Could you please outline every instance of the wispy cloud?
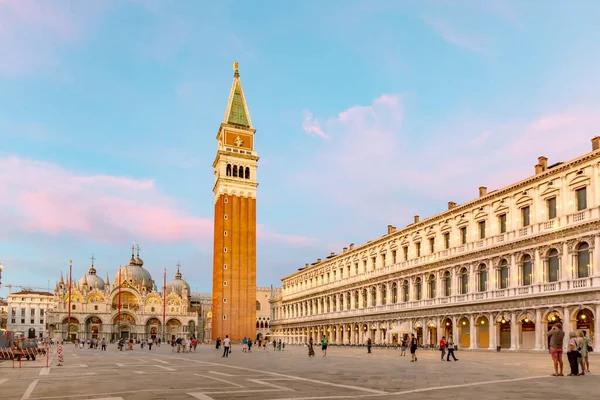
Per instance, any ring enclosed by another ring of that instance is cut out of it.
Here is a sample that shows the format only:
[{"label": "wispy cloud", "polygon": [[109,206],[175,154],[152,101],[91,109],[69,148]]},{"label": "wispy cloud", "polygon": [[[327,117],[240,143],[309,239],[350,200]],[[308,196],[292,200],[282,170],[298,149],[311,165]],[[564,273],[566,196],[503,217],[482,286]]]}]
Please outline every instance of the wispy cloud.
[{"label": "wispy cloud", "polygon": [[384,95],[365,106],[352,106],[327,122],[331,140],[325,142],[292,178],[301,192],[317,193],[338,209],[348,210],[355,220],[362,217],[371,222],[394,223],[409,222],[411,216],[438,203],[440,212],[447,201],[463,202],[475,198],[478,186],[487,186],[491,190],[511,184],[533,174],[533,166],[540,154],[558,162],[591,150],[589,139],[595,135],[600,122],[600,111],[595,109],[542,114],[523,121],[475,121],[471,118],[462,118],[457,121],[440,121],[439,126],[429,127],[426,135],[406,131],[402,124],[404,111],[400,95]]},{"label": "wispy cloud", "polygon": [[[183,242],[192,244],[212,240],[213,230],[212,217],[199,217],[183,211],[178,201],[160,192],[153,181],[148,179],[137,179],[120,176],[80,174],[66,169],[56,164],[11,156],[0,160],[0,213],[4,230],[9,229],[26,233],[39,233],[51,235],[68,234],[105,242],[117,243],[136,238],[165,243]],[[311,243],[312,239],[291,234],[276,233],[268,226],[260,226],[257,235],[259,240],[299,245]]]},{"label": "wispy cloud", "polygon": [[311,112],[305,109],[304,114],[304,119],[302,125],[303,130],[307,133],[316,135],[323,138],[328,138],[328,136],[323,130],[318,122],[319,121],[314,120]]},{"label": "wispy cloud", "polygon": [[482,44],[481,39],[475,36],[462,33],[457,31],[455,27],[440,19],[429,17],[425,17],[424,22],[432,28],[435,32],[441,36],[443,40],[455,46],[474,52],[480,53],[485,51],[486,49]]},{"label": "wispy cloud", "polygon": [[29,0],[1,0],[0,5],[0,56],[2,60],[0,64],[0,73],[8,73],[13,74],[27,72],[40,68],[54,66],[58,64],[57,54],[81,40],[86,26],[104,7],[102,3],[95,1],[81,3],[75,2],[66,7],[53,2],[48,2]]}]

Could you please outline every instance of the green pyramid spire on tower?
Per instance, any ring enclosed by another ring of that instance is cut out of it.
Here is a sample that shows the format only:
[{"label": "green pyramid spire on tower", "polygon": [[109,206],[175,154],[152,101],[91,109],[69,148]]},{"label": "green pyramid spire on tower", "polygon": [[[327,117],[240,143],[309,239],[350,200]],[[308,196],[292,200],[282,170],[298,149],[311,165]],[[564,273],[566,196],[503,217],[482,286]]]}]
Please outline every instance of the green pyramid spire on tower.
[{"label": "green pyramid spire on tower", "polygon": [[238,68],[238,63],[236,62],[233,67],[234,71],[234,78],[225,117],[225,123],[250,128],[252,128],[252,126],[245,99],[240,79]]}]

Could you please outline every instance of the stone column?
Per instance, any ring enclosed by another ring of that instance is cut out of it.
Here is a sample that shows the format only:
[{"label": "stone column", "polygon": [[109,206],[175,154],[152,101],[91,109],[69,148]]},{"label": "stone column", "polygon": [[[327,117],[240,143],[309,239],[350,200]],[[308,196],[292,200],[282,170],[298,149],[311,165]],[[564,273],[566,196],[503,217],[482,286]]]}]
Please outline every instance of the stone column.
[{"label": "stone column", "polygon": [[518,323],[516,320],[516,317],[515,312],[511,312],[511,318],[510,322],[511,326],[511,350],[516,350],[520,348],[519,340]]},{"label": "stone column", "polygon": [[470,324],[470,349],[475,349],[476,347],[476,341],[477,329],[475,321],[475,316],[470,314],[469,318]]},{"label": "stone column", "polygon": [[588,335],[589,336],[591,341],[593,341],[593,344],[589,344],[596,349],[598,345],[599,343],[600,345],[600,304],[596,304],[595,316],[594,321],[594,336]]},{"label": "stone column", "polygon": [[519,273],[514,254],[510,254],[509,276],[509,287],[511,288],[515,288],[519,286],[518,277]]},{"label": "stone column", "polygon": [[[594,238],[594,245],[592,262],[590,274],[592,276],[600,276],[600,235],[595,235]],[[597,187],[596,190],[600,190]]]},{"label": "stone column", "polygon": [[564,307],[563,325],[563,329],[565,332],[565,336],[563,342],[563,346],[565,353],[568,348],[569,334],[569,332],[574,331],[573,322],[571,318],[570,315],[569,307]]},{"label": "stone column", "polygon": [[571,265],[570,260],[570,255],[567,242],[563,242],[563,248],[561,262],[561,274],[562,278],[561,279],[562,281],[566,281],[570,279],[571,275],[570,270]]},{"label": "stone column", "polygon": [[489,315],[488,313],[489,327],[489,350],[494,350],[497,345],[497,335],[498,325],[496,320],[494,314],[490,313]]},{"label": "stone column", "polygon": [[540,309],[536,309],[535,330],[535,337],[536,335],[534,351],[535,350],[542,350],[543,346],[544,332],[544,327],[542,321],[542,310]]},{"label": "stone column", "polygon": [[541,259],[540,253],[538,248],[537,247],[534,251],[534,255],[533,278],[532,284],[541,284],[543,281],[543,263]]}]

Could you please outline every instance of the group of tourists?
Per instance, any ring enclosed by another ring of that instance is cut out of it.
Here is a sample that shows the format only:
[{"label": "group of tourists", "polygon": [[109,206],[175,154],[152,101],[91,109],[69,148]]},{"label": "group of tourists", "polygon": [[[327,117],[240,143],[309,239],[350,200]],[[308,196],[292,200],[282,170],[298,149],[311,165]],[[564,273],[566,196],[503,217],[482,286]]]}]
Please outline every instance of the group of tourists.
[{"label": "group of tourists", "polygon": [[[593,350],[590,344],[590,340],[585,330],[570,331],[567,352],[567,357],[570,368],[570,374],[567,376],[580,376],[585,375],[585,372],[590,372],[590,367],[588,353]],[[547,334],[549,338],[549,348],[554,367],[554,374],[551,376],[564,376],[563,371],[563,344],[565,333],[562,329],[562,323],[556,323]]]},{"label": "group of tourists", "polygon": [[180,352],[187,353],[196,352],[197,347],[198,345],[198,341],[196,337],[192,336],[191,338],[187,338],[179,337],[175,340],[170,343],[172,348],[172,352],[178,351],[176,353],[182,353]]}]

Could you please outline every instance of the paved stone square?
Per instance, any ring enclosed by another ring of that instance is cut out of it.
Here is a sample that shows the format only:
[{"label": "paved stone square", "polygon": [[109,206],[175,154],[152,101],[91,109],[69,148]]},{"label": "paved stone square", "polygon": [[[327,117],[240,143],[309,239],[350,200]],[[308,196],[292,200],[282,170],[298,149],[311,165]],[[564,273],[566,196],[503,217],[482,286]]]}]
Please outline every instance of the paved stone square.
[{"label": "paved stone square", "polygon": [[551,377],[552,368],[549,354],[529,353],[457,351],[458,362],[441,362],[439,351],[419,350],[417,362],[410,362],[410,356],[402,357],[394,350],[375,350],[369,355],[365,349],[330,348],[325,358],[318,349],[314,358],[309,358],[304,347],[289,347],[280,352],[255,350],[249,354],[242,353],[241,346],[234,346],[232,356],[224,359],[214,347],[200,346],[195,354],[176,353],[166,346],[158,348],[118,352],[115,345],[109,345],[108,351],[77,349],[70,345],[64,347],[65,365],[57,368],[55,358],[46,369],[46,359],[24,362],[21,369],[13,369],[10,361],[0,362],[0,399],[100,399],[104,400],[171,399],[338,399],[349,398],[410,399],[591,399],[597,397],[597,389],[600,385],[600,374],[593,373],[600,360],[595,354],[591,358],[591,374],[581,377]]}]

